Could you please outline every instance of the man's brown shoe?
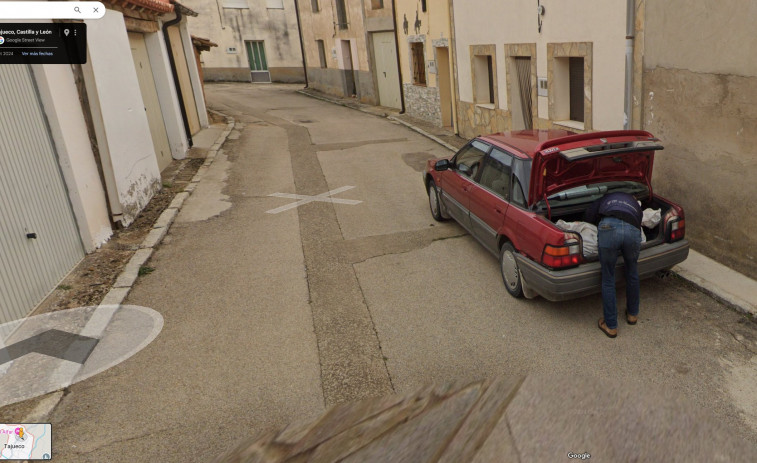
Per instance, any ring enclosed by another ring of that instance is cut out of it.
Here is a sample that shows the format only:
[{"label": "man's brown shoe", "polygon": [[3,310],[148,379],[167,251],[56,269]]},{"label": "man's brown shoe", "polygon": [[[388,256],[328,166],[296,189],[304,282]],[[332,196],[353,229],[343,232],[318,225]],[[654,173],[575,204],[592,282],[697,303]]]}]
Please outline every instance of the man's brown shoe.
[{"label": "man's brown shoe", "polygon": [[630,325],[634,325],[637,323],[638,319],[638,317],[633,315],[630,315],[627,310],[626,313],[626,319],[628,324]]},{"label": "man's brown shoe", "polygon": [[604,332],[607,336],[611,338],[615,338],[617,335],[617,329],[609,329],[606,324],[603,318],[600,318],[598,322],[598,326],[600,330]]}]

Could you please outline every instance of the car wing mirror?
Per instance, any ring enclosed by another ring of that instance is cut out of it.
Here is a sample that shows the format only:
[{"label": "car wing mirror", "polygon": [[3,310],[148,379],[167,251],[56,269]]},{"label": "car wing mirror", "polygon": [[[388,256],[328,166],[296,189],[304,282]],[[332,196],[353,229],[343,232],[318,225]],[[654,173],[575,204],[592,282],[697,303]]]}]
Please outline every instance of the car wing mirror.
[{"label": "car wing mirror", "polygon": [[446,159],[441,159],[436,162],[435,167],[434,167],[436,171],[441,171],[449,169],[452,165],[450,161]]},{"label": "car wing mirror", "polygon": [[470,176],[472,171],[470,167],[464,164],[460,164],[458,165],[457,166],[457,170],[461,173],[467,176]]}]

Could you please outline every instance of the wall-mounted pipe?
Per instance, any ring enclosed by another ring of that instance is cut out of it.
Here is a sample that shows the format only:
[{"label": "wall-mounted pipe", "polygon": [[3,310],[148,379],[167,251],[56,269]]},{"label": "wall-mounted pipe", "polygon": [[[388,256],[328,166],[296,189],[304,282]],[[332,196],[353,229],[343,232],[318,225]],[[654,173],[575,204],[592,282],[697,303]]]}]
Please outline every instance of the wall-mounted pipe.
[{"label": "wall-mounted pipe", "polygon": [[402,68],[400,59],[399,46],[397,23],[397,17],[396,0],[392,0],[392,17],[393,21],[394,35],[396,58],[396,62],[398,70],[398,74],[399,86],[401,102],[401,109],[400,114],[404,114],[406,109],[405,106],[405,100],[403,84],[402,72]]},{"label": "wall-mounted pipe", "polygon": [[624,129],[629,130],[631,126],[633,107],[633,80],[634,68],[633,63],[635,27],[635,0],[627,0],[627,13],[626,36],[625,71],[625,84],[624,107]]},{"label": "wall-mounted pipe", "polygon": [[172,46],[168,32],[168,28],[180,22],[182,18],[181,12],[179,8],[175,8],[174,11],[176,15],[176,18],[164,23],[162,28],[173,79],[179,101],[179,106],[186,135],[190,149],[193,145],[192,136],[184,103],[183,95],[181,89],[175,61],[172,51]]},{"label": "wall-mounted pipe", "polygon": [[300,14],[299,8],[299,4],[298,0],[294,0],[295,9],[298,28],[298,32],[301,48],[302,60],[305,82],[305,88],[309,88],[308,73],[306,64],[305,51],[302,30]]}]

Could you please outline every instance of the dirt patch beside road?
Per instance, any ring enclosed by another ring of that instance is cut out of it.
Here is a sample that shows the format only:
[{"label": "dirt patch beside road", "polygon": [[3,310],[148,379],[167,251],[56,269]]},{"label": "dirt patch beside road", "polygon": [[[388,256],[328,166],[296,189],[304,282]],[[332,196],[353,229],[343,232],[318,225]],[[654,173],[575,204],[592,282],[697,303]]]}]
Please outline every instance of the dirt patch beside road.
[{"label": "dirt patch beside road", "polygon": [[61,310],[98,304],[108,292],[125,265],[137,249],[159,216],[171,202],[177,193],[182,192],[204,161],[204,158],[188,158],[175,161],[162,172],[162,188],[152,199],[129,228],[116,230],[110,240],[99,249],[85,256],[84,258],[38,307],[31,315],[36,315]]}]

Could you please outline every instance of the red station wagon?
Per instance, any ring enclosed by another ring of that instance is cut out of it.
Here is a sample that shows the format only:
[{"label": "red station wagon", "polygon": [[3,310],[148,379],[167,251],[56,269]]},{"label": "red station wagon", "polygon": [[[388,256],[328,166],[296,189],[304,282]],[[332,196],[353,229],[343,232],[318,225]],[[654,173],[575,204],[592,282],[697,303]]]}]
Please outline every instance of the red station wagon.
[{"label": "red station wagon", "polygon": [[[501,273],[507,290],[512,296],[533,298],[538,295],[552,301],[560,301],[601,291],[601,272],[598,255],[584,254],[584,243],[581,234],[559,228],[555,223],[561,219],[567,222],[582,221],[585,210],[593,201],[610,192],[628,192],[642,203],[642,207],[661,211],[659,224],[653,228],[642,228],[645,237],[638,262],[639,277],[643,279],[686,260],[690,244],[684,238],[685,228],[684,211],[680,206],[653,193],[651,182],[654,151],[664,149],[652,134],[644,131],[611,131],[580,134],[559,130],[526,130],[476,137],[450,159],[428,160],[424,175],[432,215],[438,221],[453,218],[500,260]],[[617,280],[624,280],[623,261],[620,256],[616,273]]]}]

